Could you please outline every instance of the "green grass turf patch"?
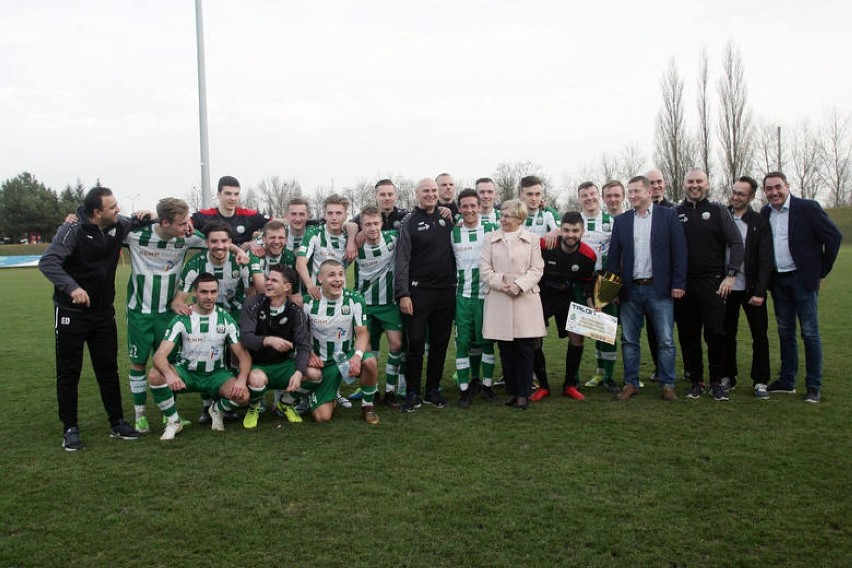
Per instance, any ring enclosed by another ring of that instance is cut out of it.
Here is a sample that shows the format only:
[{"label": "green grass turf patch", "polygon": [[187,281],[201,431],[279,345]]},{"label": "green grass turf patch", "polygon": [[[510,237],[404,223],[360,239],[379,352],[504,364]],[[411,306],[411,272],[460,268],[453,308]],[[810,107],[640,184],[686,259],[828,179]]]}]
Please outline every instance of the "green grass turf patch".
[{"label": "green grass turf patch", "polygon": [[[361,423],[358,408],[337,411],[332,423],[289,425],[268,414],[251,433],[229,421],[223,434],[191,425],[171,444],[158,441],[160,413],[149,397],[149,413],[155,433],[135,442],[111,440],[88,360],[80,385],[80,424],[86,449],[76,453],[63,452],[56,410],[50,285],[35,269],[0,270],[0,312],[9,332],[0,349],[3,370],[0,422],[4,506],[0,534],[0,566],[191,566],[214,565],[369,566],[848,566],[850,557],[850,402],[849,387],[852,250],[845,247],[821,294],[821,322],[825,353],[824,402],[811,407],[797,395],[755,401],[745,376],[727,404],[703,400],[663,403],[650,383],[634,400],[618,404],[601,389],[586,389],[588,401],[580,403],[554,395],[524,413],[479,400],[466,412],[457,408],[449,354],[443,389],[452,406],[442,411],[425,408],[411,415],[380,408],[381,424],[374,428]],[[551,336],[546,343],[552,385],[561,385],[565,343]],[[201,405],[197,395],[189,394],[177,400],[182,416],[195,421]],[[121,343],[124,337],[123,296],[128,269],[122,266],[117,284]],[[750,360],[748,331],[743,317],[739,343],[742,368]],[[581,376],[593,373],[593,347],[587,344]],[[771,330],[773,371],[779,367],[774,322]],[[129,392],[123,375],[124,409],[132,417]],[[643,354],[643,377],[650,373],[650,358]],[[118,360],[125,376],[128,362],[122,351]]]}]

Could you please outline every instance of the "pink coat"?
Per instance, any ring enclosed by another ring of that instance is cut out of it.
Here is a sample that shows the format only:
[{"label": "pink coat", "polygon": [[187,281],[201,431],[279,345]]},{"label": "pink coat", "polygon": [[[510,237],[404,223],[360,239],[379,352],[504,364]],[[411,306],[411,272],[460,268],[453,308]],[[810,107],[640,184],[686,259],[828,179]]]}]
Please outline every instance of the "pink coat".
[{"label": "pink coat", "polygon": [[[488,285],[484,306],[483,337],[494,340],[510,341],[517,338],[543,337],[547,335],[539,293],[538,283],[543,273],[544,264],[541,253],[539,237],[529,231],[521,229],[518,239],[507,241],[502,230],[486,234],[480,265],[480,276]],[[501,291],[505,275],[507,282],[515,282],[524,292],[515,298]]]}]

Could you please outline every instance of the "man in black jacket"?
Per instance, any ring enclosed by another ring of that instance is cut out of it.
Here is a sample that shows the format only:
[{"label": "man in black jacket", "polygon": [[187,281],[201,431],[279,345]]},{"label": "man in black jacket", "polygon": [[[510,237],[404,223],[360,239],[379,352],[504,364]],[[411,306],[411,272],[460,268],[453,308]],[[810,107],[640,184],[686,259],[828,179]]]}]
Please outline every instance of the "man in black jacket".
[{"label": "man in black jacket", "polygon": [[111,189],[96,186],[87,193],[77,215],[77,221],[62,225],[39,262],[39,268],[54,286],[57,395],[60,419],[64,426],[63,447],[66,451],[75,451],[83,448],[78,425],[78,386],[82,367],[84,343],[88,346],[102,401],[110,423],[110,437],[132,441],[140,435],[124,420],[117,363],[117,331],[113,304],[115,297],[115,275],[122,244],[126,236],[135,225],[129,218],[119,216],[120,209]]},{"label": "man in black jacket", "polygon": [[737,336],[740,307],[746,315],[752,337],[752,356],[751,375],[755,397],[759,399],[769,399],[767,388],[770,376],[768,329],[768,312],[766,302],[767,290],[774,262],[771,230],[767,221],[750,207],[758,186],[757,181],[748,176],[742,176],[735,182],[731,194],[729,210],[744,242],[745,251],[743,264],[735,277],[735,281],[726,301],[725,314],[725,358],[722,383],[724,387],[730,389],[737,385]]},{"label": "man in black jacket", "polygon": [[[705,390],[702,341],[702,327],[706,343],[711,394],[716,401],[728,400],[727,392],[721,383],[724,361],[724,323],[725,301],[733,285],[744,256],[742,238],[726,208],[722,205],[708,201],[709,182],[705,172],[695,169],[686,174],[684,182],[685,199],[678,205],[677,210],[687,240],[687,284],[685,296],[675,303],[675,315],[685,371],[693,384],[686,396],[691,399],[699,399]],[[730,253],[726,263],[726,252],[729,248]]]},{"label": "man in black jacket", "polygon": [[403,411],[412,412],[421,405],[419,394],[427,333],[429,338],[430,348],[427,371],[425,402],[439,408],[445,408],[446,402],[438,391],[443,373],[446,352],[451,333],[455,310],[456,265],[451,240],[453,223],[442,216],[438,207],[438,184],[427,177],[419,182],[415,191],[419,205],[401,222],[395,269],[395,293],[403,318],[408,343],[406,351],[407,369],[406,379],[407,389]]}]

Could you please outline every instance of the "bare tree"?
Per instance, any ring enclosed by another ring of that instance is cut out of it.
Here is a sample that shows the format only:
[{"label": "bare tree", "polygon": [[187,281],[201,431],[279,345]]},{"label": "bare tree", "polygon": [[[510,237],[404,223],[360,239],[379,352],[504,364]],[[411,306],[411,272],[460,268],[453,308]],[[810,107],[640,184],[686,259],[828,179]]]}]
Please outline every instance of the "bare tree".
[{"label": "bare tree", "polygon": [[[700,55],[698,75],[698,93],[697,106],[699,121],[696,148],[698,161],[709,178],[711,174],[712,139],[711,132],[711,123],[710,119],[711,113],[709,93],[709,66],[707,49],[703,48]],[[679,184],[680,179],[671,181]],[[677,190],[682,193],[681,189]]]},{"label": "bare tree", "polygon": [[307,198],[311,204],[310,209],[313,214],[313,218],[320,219],[324,217],[324,200],[335,192],[332,186],[317,186]]},{"label": "bare tree", "polygon": [[[257,191],[254,187],[249,187],[241,196],[240,201],[243,207],[260,211],[262,210],[262,204]],[[266,212],[267,216],[273,216],[271,212]]]},{"label": "bare tree", "polygon": [[198,211],[202,206],[202,198],[200,188],[193,186],[191,190],[186,191],[184,195],[184,199],[189,206],[191,211]]},{"label": "bare tree", "polygon": [[399,175],[388,176],[393,180],[397,190],[398,202],[398,207],[405,209],[410,209],[417,205],[415,193],[416,181],[411,178],[409,178]]},{"label": "bare tree", "polygon": [[618,163],[618,167],[615,173],[615,178],[610,177],[602,181],[602,184],[611,179],[629,179],[634,176],[644,173],[647,168],[647,160],[645,156],[641,151],[638,145],[634,140],[625,144],[619,155]]},{"label": "bare tree", "polygon": [[360,179],[354,185],[346,187],[342,190],[342,195],[346,197],[350,202],[350,209],[349,211],[350,217],[358,213],[365,206],[374,202],[374,185],[365,179]]},{"label": "bare tree", "polygon": [[780,126],[761,121],[755,129],[755,161],[754,166],[758,169],[761,178],[771,171],[783,171],[784,167],[783,156],[783,150],[780,137]]},{"label": "bare tree", "polygon": [[753,157],[754,141],[751,111],[748,106],[748,91],[744,76],[744,68],[739,50],[729,41],[725,49],[722,72],[718,87],[720,107],[719,120],[719,137],[721,145],[722,181],[724,187],[730,188],[736,179],[750,169]]},{"label": "bare tree", "polygon": [[850,116],[841,114],[835,107],[826,117],[823,127],[823,161],[821,169],[823,183],[829,192],[829,202],[834,208],[849,203],[852,196],[850,189],[850,182],[852,182],[852,145],[850,145]]},{"label": "bare tree", "polygon": [[286,210],[287,204],[291,198],[302,195],[302,189],[300,183],[294,178],[285,180],[277,176],[273,176],[260,181],[256,188],[258,199],[265,213],[270,216],[277,217],[282,217]]},{"label": "bare tree", "polygon": [[552,187],[552,183],[549,176],[544,173],[541,166],[530,161],[521,161],[517,162],[501,162],[496,168],[493,177],[499,196],[500,202],[517,197],[519,193],[520,180],[524,177],[530,175],[535,175],[541,177],[543,184],[543,193],[546,198]]},{"label": "bare tree", "polygon": [[[673,58],[661,81],[663,104],[657,116],[657,127],[655,135],[655,146],[654,159],[657,167],[669,182],[669,193],[676,202],[680,200],[682,192],[680,182],[692,164],[692,145],[687,132],[684,113],[683,91],[684,85]],[[628,179],[638,172],[639,168],[624,172],[622,177]]]},{"label": "bare tree", "polygon": [[793,131],[790,147],[790,156],[791,170],[788,174],[792,183],[798,190],[801,196],[810,199],[816,199],[819,194],[821,186],[821,174],[820,169],[823,159],[823,150],[820,141],[809,120],[805,119],[797,124]]}]

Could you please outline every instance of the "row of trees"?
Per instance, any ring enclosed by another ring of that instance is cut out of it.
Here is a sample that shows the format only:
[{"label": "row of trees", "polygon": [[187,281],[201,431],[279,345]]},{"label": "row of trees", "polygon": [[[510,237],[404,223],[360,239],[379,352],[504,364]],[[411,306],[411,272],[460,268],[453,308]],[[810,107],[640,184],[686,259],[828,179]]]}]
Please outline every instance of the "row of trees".
[{"label": "row of trees", "polygon": [[85,189],[79,178],[75,185],[68,185],[59,193],[48,188],[27,171],[3,182],[0,186],[0,242],[16,242],[25,239],[39,238],[43,241],[49,240],[67,214],[76,211],[82,200]]},{"label": "row of trees", "polygon": [[707,50],[701,53],[696,81],[696,124],[691,127],[687,119],[684,83],[673,58],[661,79],[662,105],[657,117],[655,140],[654,162],[668,180],[673,199],[682,198],[681,180],[690,167],[699,167],[708,173],[719,198],[727,197],[727,191],[741,174],[760,178],[768,172],[778,170],[784,171],[796,192],[806,198],[817,199],[835,207],[852,203],[852,138],[850,130],[850,117],[835,109],[828,112],[820,124],[813,124],[807,117],[778,125],[756,116],[749,103],[744,64],[740,52],[731,41],[725,48],[715,92],[715,109]]}]

